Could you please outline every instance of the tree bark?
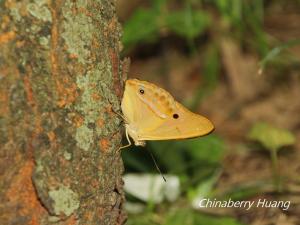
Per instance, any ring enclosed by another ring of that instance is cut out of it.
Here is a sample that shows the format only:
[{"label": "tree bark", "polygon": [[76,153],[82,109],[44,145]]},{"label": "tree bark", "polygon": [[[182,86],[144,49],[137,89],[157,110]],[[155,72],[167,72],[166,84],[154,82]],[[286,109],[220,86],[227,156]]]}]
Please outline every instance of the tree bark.
[{"label": "tree bark", "polygon": [[113,0],[26,0],[22,1],[12,0],[0,1],[0,224],[33,224],[122,224],[127,219],[122,207],[124,200],[123,184],[121,176],[123,172],[123,164],[118,150],[121,140],[120,128],[121,119],[115,112],[120,110],[120,100],[122,93],[122,63],[119,59],[121,29],[115,13],[115,4]]}]

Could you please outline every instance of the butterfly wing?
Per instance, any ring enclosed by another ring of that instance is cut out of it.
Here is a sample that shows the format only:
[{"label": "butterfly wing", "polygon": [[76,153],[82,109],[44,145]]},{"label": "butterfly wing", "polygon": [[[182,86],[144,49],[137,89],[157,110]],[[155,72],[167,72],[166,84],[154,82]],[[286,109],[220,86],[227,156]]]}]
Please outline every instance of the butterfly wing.
[{"label": "butterfly wing", "polygon": [[[155,107],[153,103],[152,108],[147,106],[145,102],[145,97],[149,96],[149,92],[146,84],[142,83],[135,79],[133,80],[127,80],[126,82],[124,94],[123,96],[121,108],[126,121],[125,121],[129,126],[131,128],[138,134],[143,131],[144,132],[154,129],[164,122],[164,117],[161,112],[161,114],[157,114],[151,109]],[[143,97],[140,92],[140,90],[144,90],[145,93]]]},{"label": "butterfly wing", "polygon": [[197,114],[191,112],[183,106],[176,102],[176,109],[172,115],[165,119],[163,123],[162,123],[154,129],[147,132],[140,132],[140,140],[158,140],[179,139],[183,139],[197,137],[205,135],[213,131],[214,127],[212,123],[206,118]]},{"label": "butterfly wing", "polygon": [[129,128],[130,133],[134,133],[133,138],[136,140],[157,140],[180,139],[196,137],[204,135],[212,131],[214,127],[210,121],[204,117],[191,112],[179,103],[175,101],[169,93],[153,84],[144,81],[134,80],[127,80],[124,94],[122,102],[122,110]]}]

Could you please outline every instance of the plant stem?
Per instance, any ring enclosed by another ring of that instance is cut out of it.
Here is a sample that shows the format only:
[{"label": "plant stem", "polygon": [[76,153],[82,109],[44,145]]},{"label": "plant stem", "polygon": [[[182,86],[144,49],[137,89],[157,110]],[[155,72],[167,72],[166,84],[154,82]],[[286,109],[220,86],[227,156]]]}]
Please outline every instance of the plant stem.
[{"label": "plant stem", "polygon": [[273,180],[274,186],[277,191],[277,192],[281,192],[282,188],[280,176],[279,172],[278,159],[277,153],[276,149],[272,149],[271,152],[272,169],[273,176]]}]

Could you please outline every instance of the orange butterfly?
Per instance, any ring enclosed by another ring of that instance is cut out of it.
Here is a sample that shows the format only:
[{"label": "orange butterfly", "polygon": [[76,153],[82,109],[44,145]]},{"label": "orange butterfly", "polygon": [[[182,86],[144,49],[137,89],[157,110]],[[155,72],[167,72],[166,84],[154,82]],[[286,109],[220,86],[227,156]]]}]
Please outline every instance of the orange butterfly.
[{"label": "orange butterfly", "polygon": [[205,135],[213,131],[214,127],[212,123],[206,118],[200,115],[193,113],[177,102],[174,99],[167,91],[151,83],[134,79],[130,79],[126,81],[125,89],[122,101],[121,106],[125,121],[126,135],[129,144],[120,148],[124,148],[131,145],[129,136],[133,139],[136,146],[145,146],[145,140],[159,140],[182,139],[197,137]]}]

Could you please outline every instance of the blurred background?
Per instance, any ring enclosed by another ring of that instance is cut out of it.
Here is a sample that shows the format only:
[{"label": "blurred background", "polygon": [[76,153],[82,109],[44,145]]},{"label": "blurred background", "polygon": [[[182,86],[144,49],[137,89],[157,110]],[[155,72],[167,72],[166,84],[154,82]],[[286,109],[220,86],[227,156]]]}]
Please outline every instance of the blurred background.
[{"label": "blurred background", "polygon": [[[136,78],[154,83],[170,92],[175,99],[193,111],[205,116],[213,122],[216,128],[212,134],[197,139],[174,141],[148,141],[146,148],[131,147],[122,151],[126,171],[125,176],[127,199],[126,207],[129,213],[128,225],[146,225],[150,224],[165,225],[226,225],[244,224],[263,225],[285,225],[300,224],[300,71],[300,0],[154,0],[150,1],[134,0],[118,0],[118,14],[123,27],[123,57],[131,57],[130,78]],[[281,207],[265,208],[203,208],[199,207],[199,201],[205,198],[224,200],[248,200],[257,202],[261,199],[291,202],[287,211]],[[156,169],[150,155],[146,150],[150,150],[155,157],[160,168],[167,178],[166,184]]]}]

